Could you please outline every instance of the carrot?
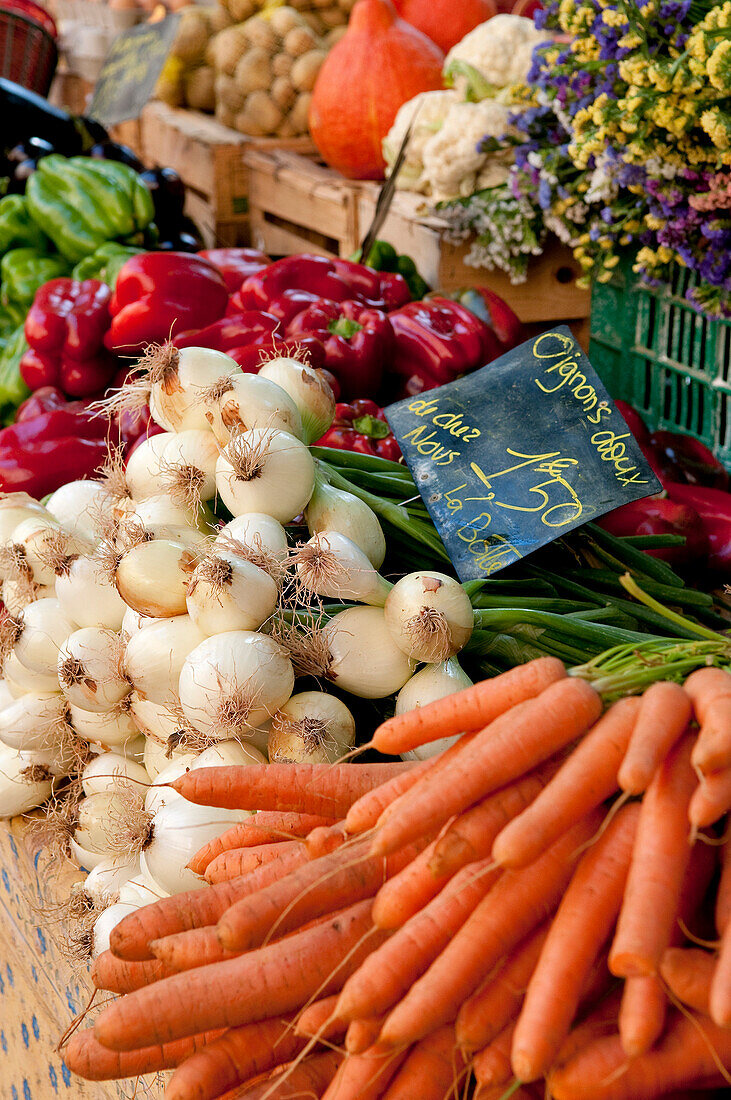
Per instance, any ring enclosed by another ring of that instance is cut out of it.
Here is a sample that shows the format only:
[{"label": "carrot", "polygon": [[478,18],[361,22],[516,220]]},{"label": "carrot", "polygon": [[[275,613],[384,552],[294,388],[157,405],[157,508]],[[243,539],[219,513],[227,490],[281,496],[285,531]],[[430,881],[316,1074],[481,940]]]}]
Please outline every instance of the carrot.
[{"label": "carrot", "polygon": [[343,820],[332,824],[315,828],[306,836],[306,845],[309,859],[316,859],[328,854],[343,844],[346,840],[348,835],[345,826],[345,821]]},{"label": "carrot", "polygon": [[705,721],[707,705],[713,700],[720,697],[731,695],[731,673],[718,668],[701,668],[692,673],[685,681],[683,687],[691,700],[696,718],[700,725]]},{"label": "carrot", "polygon": [[517,1087],[510,1085],[509,1089],[503,1084],[495,1087],[488,1086],[486,1087],[478,1085],[474,1094],[475,1100],[506,1100],[509,1096],[509,1100],[544,1100],[544,1095],[526,1086]]},{"label": "carrot", "polygon": [[573,872],[577,848],[592,836],[600,821],[599,813],[595,813],[575,825],[529,868],[504,873],[431,966],[390,1014],[381,1033],[381,1040],[395,1046],[419,1040],[431,1031],[455,1018],[460,1007],[497,963],[554,911]]},{"label": "carrot", "polygon": [[165,1090],[166,1100],[212,1100],[237,1085],[285,1063],[298,1056],[306,1045],[306,1039],[292,1031],[288,1018],[273,1018],[231,1029],[195,1053],[179,1066]]},{"label": "carrot", "polygon": [[337,1007],[338,1015],[349,1020],[377,1015],[391,1009],[409,989],[416,979],[424,973],[461,927],[480,901],[488,894],[500,873],[487,861],[464,867],[447,885],[439,895],[381,946],[365,959],[358,971],[345,983]]},{"label": "carrot", "polygon": [[301,1011],[294,1021],[294,1029],[297,1034],[309,1037],[320,1036],[325,1039],[334,1039],[342,1037],[345,1033],[347,1025],[335,1015],[335,1011],[339,995],[334,994],[313,1002]]},{"label": "carrot", "polygon": [[713,698],[705,707],[704,716],[693,751],[692,764],[705,775],[731,768],[731,694]]},{"label": "carrot", "polygon": [[[248,875],[204,889],[195,890],[162,899],[131,914],[112,930],[110,941],[112,952],[121,959],[140,961],[153,958],[149,948],[150,941],[180,932],[216,924],[226,910],[242,898],[276,881],[286,867],[286,862],[282,860],[282,867],[277,861],[265,865]],[[308,858],[303,847],[299,857],[304,864]]]},{"label": "carrot", "polygon": [[216,857],[209,863],[205,873],[205,879],[211,885],[245,875],[274,860],[286,860],[291,867],[297,866],[302,862],[300,857],[303,846],[301,839],[277,843],[229,850]]},{"label": "carrot", "polygon": [[554,1067],[564,1065],[595,1039],[610,1034],[616,1034],[622,994],[621,987],[614,987],[579,1023],[575,1024],[556,1055]]},{"label": "carrot", "polygon": [[211,861],[223,852],[236,848],[251,847],[305,837],[315,828],[327,826],[334,823],[332,819],[314,815],[273,811],[259,811],[249,817],[246,821],[238,823],[200,849],[187,866],[196,873],[202,875]]},{"label": "carrot", "polygon": [[379,822],[372,848],[373,855],[384,855],[399,849],[420,835],[438,830],[452,816],[530,771],[584,732],[602,712],[601,698],[587,682],[576,679],[565,679],[553,684],[538,698],[518,705],[481,731],[452,761],[451,766],[428,774],[400,799],[387,819]]},{"label": "carrot", "polygon": [[223,949],[218,939],[214,925],[170,935],[151,942],[150,949],[166,969],[168,974],[176,973],[232,958],[237,957],[238,952],[229,952]]},{"label": "carrot", "polygon": [[414,1046],[392,1082],[383,1095],[385,1100],[438,1100],[459,1095],[459,1082],[464,1073],[465,1061],[455,1042],[454,1028],[450,1026],[439,1029]]},{"label": "carrot", "polygon": [[505,867],[521,867],[531,863],[575,821],[600,805],[617,790],[618,782],[617,774],[627,746],[635,728],[640,701],[634,697],[616,702],[593,727],[573,751],[544,788],[522,813],[509,822],[497,837],[492,850],[493,859]]},{"label": "carrot", "polygon": [[676,998],[696,1011],[704,1015],[709,1016],[709,1003],[711,983],[715,968],[715,959],[713,955],[698,948],[682,947],[673,947],[666,951],[661,961],[660,974]]},{"label": "carrot", "polygon": [[129,962],[118,959],[108,950],[99,955],[93,962],[91,974],[93,983],[96,989],[105,990],[119,994],[130,993],[163,978],[173,972],[157,959],[141,962]]},{"label": "carrot", "polygon": [[727,839],[720,849],[721,868],[715,905],[715,925],[718,933],[723,934],[731,918],[731,845]]},{"label": "carrot", "polygon": [[731,808],[731,766],[721,771],[704,776],[692,795],[689,806],[688,817],[691,826],[696,830],[705,828],[719,821]]},{"label": "carrot", "polygon": [[371,901],[364,901],[333,916],[330,920],[240,957],[175,975],[112,1003],[101,1014],[94,1025],[97,1039],[111,1049],[128,1050],[158,1042],[165,1042],[214,1027],[235,1027],[299,1009],[309,997],[337,992],[367,954],[382,941],[383,934],[374,929],[370,917]]},{"label": "carrot", "polygon": [[353,1020],[349,1025],[346,1032],[344,1044],[347,1052],[354,1055],[362,1053],[370,1048],[377,1040],[384,1019],[382,1015],[361,1019]]},{"label": "carrot", "polygon": [[475,1077],[479,1085],[483,1087],[507,1084],[513,1076],[510,1054],[517,1022],[513,1020],[484,1048],[476,1053],[473,1060],[473,1066]]},{"label": "carrot", "polygon": [[125,1052],[112,1051],[101,1045],[95,1037],[92,1028],[74,1033],[63,1051],[64,1062],[73,1073],[87,1080],[100,1081],[126,1078],[173,1068],[179,1065],[197,1050],[224,1034],[219,1030],[184,1038],[167,1044]]},{"label": "carrot", "polygon": [[350,808],[345,817],[346,832],[351,835],[360,834],[373,828],[384,810],[420,780],[425,773],[433,769],[446,753],[417,763],[410,771],[401,773],[362,795]]},{"label": "carrot", "polygon": [[710,1014],[713,1021],[721,1027],[727,1028],[731,1027],[731,922],[728,922],[721,937],[720,947],[711,986],[709,1002]]},{"label": "carrot", "polygon": [[580,1051],[568,1062],[550,1074],[548,1080],[551,1095],[557,1100],[653,1100],[676,1088],[686,1088],[713,1078],[718,1085],[724,1083],[718,1072],[717,1056],[726,1065],[731,1057],[731,1033],[704,1020],[699,1024],[676,1014],[658,1045],[639,1057],[627,1060],[618,1035],[595,1039]]},{"label": "carrot", "polygon": [[280,880],[236,903],[222,915],[218,923],[218,935],[223,946],[230,950],[244,951],[260,945],[274,930],[278,936],[301,926],[305,921],[366,898],[372,898],[386,878],[400,870],[416,854],[413,848],[402,851],[385,861],[367,857],[368,841],[360,841],[350,846],[346,846],[318,860],[309,861]]},{"label": "carrot", "polygon": [[344,816],[353,803],[366,792],[396,776],[414,769],[414,764],[408,762],[353,765],[347,763],[338,765],[322,764],[269,764],[255,767],[239,766],[203,768],[187,772],[170,786],[191,802],[224,808],[268,810],[313,814],[338,818]]},{"label": "carrot", "polygon": [[373,919],[377,926],[386,929],[395,929],[400,927],[438,894],[451,875],[435,875],[430,869],[430,861],[433,855],[436,841],[432,843],[380,888],[374,900]]},{"label": "carrot", "polygon": [[534,1081],[547,1072],[568,1033],[579,1004],[582,988],[603,945],[613,928],[620,908],[640,812],[638,804],[624,807],[580,860],[548,931],[548,935],[529,983],[517,1024],[512,1051],[512,1064],[516,1077],[522,1081]]},{"label": "carrot", "polygon": [[397,1052],[375,1045],[359,1055],[349,1055],[342,1061],[334,1078],[326,1091],[322,1096],[322,1100],[377,1100],[383,1093],[406,1059],[407,1051]]},{"label": "carrot", "polygon": [[561,661],[545,656],[459,692],[385,721],[375,732],[372,743],[375,748],[384,753],[397,755],[438,739],[480,729],[521,702],[536,697],[553,683],[565,677],[566,671]]},{"label": "carrot", "polygon": [[322,1096],[334,1076],[340,1061],[340,1055],[335,1052],[327,1052],[313,1055],[292,1066],[285,1068],[261,1081],[254,1081],[219,1096],[217,1100],[279,1100],[300,1100]]},{"label": "carrot", "polygon": [[619,785],[621,789],[632,794],[640,794],[647,788],[654,774],[684,731],[692,716],[692,707],[690,698],[679,684],[665,681],[658,681],[647,688],[641,699],[637,701],[638,713],[619,772]]},{"label": "carrot", "polygon": [[609,967],[612,973],[622,977],[656,974],[662,955],[670,944],[685,874],[689,863],[691,849],[688,843],[687,819],[689,802],[697,781],[690,762],[693,740],[692,735],[686,735],[674,748],[653,779],[643,799],[624,899],[609,957]]},{"label": "carrot", "polygon": [[487,1046],[517,1014],[524,997],[528,982],[533,972],[548,931],[548,924],[543,924],[532,932],[506,959],[497,974],[489,976],[478,990],[461,1005],[457,1018],[456,1027],[457,1040],[461,1048],[469,1050],[479,1050]]},{"label": "carrot", "polygon": [[507,824],[521,813],[540,793],[559,767],[556,758],[550,760],[534,771],[494,793],[457,817],[437,839],[430,866],[434,874],[443,875],[454,873],[467,864],[490,855],[494,841]]}]

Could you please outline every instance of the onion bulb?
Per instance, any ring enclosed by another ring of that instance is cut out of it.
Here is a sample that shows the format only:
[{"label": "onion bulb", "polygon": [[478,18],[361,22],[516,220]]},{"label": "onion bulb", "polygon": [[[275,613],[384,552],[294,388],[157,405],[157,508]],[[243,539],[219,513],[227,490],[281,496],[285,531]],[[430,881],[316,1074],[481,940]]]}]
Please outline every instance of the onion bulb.
[{"label": "onion bulb", "polygon": [[63,485],[49,497],[46,506],[47,510],[60,525],[77,538],[93,543],[97,541],[106,517],[114,505],[114,499],[102,482],[93,480],[76,480]]},{"label": "onion bulb", "polygon": [[14,549],[36,585],[50,585],[55,585],[57,568],[71,556],[88,551],[91,547],[87,541],[78,538],[63,529],[51,516],[38,516],[26,518],[14,529],[11,553]]},{"label": "onion bulb", "polygon": [[225,446],[232,436],[253,428],[270,429],[274,428],[290,433],[298,438],[302,438],[302,422],[297,406],[287,392],[275,383],[260,375],[241,373],[235,375],[227,375],[217,380],[204,394],[203,398],[206,408],[206,416],[216,440],[220,446]]},{"label": "onion bulb", "polygon": [[329,598],[352,600],[379,607],[383,606],[393,586],[376,571],[363,551],[347,537],[335,531],[325,531],[316,535],[299,549],[296,556],[296,566],[298,579],[305,591]]},{"label": "onion bulb", "polygon": [[223,740],[246,735],[246,731],[260,725],[287,701],[292,693],[295,675],[287,652],[271,638],[259,633],[247,631],[233,631],[211,636],[189,653],[180,674],[179,697],[186,717],[193,726],[212,740]]},{"label": "onion bulb", "polygon": [[352,748],[355,740],[355,721],[348,707],[336,697],[320,691],[306,691],[292,696],[274,716],[271,725],[268,746],[270,762],[313,763],[335,763]]},{"label": "onion bulb", "polygon": [[228,810],[192,804],[180,797],[162,806],[154,815],[151,825],[151,839],[141,852],[140,861],[143,873],[151,882],[171,894],[207,887],[205,881],[187,868],[187,864],[201,847],[235,824],[246,819],[248,812],[240,810]]},{"label": "onion bulb", "polygon": [[278,598],[278,585],[264,570],[237,554],[220,550],[208,555],[196,567],[190,579],[186,599],[188,613],[200,630],[207,636],[233,630],[255,630],[274,613]]},{"label": "onion bulb", "polygon": [[363,698],[383,698],[400,690],[412,674],[416,663],[397,646],[388,628],[383,610],[375,607],[360,606],[347,609],[335,615],[323,628],[322,635],[330,653],[330,662],[327,675],[338,687]]},{"label": "onion bulb", "polygon": [[311,536],[326,531],[335,531],[348,538],[359,547],[377,570],[382,565],[386,552],[386,541],[378,518],[367,504],[352,494],[333,487],[318,477],[313,494],[305,510],[305,517]]},{"label": "onion bulb", "polygon": [[0,679],[0,710],[12,703],[16,697],[12,691],[4,678]]},{"label": "onion bulb", "polygon": [[235,740],[225,740],[210,746],[198,755],[192,765],[192,769],[222,766],[238,766],[267,763],[267,757],[252,745]]},{"label": "onion bulb", "polygon": [[310,498],[314,485],[315,468],[313,459],[307,447],[291,434],[273,429],[255,428],[233,437],[219,457],[216,466],[216,486],[221,500],[234,516],[249,512],[267,512],[281,523],[288,523],[304,509]]},{"label": "onion bulb", "polygon": [[102,626],[118,631],[121,627],[126,606],[113,583],[106,574],[100,559],[94,556],[81,555],[68,560],[56,571],[56,595],[64,613],[81,627]]},{"label": "onion bulb", "polygon": [[122,700],[131,690],[131,686],[122,669],[123,647],[121,635],[107,628],[97,627],[86,627],[71,634],[62,645],[58,655],[58,673],[60,686],[70,703],[82,709],[100,712],[108,711]]},{"label": "onion bulb", "polygon": [[138,734],[138,730],[132,718],[127,696],[118,704],[106,711],[92,711],[73,705],[69,705],[69,720],[78,736],[87,742],[115,749],[125,745]]},{"label": "onion bulb", "polygon": [[144,790],[140,792],[129,789],[116,788],[103,790],[82,798],[77,807],[77,822],[74,832],[74,838],[85,850],[106,855],[116,855],[138,851],[145,838],[145,829],[149,834],[149,827],[144,810]]},{"label": "onion bulb", "polygon": [[264,363],[260,369],[258,377],[268,379],[280,386],[291,397],[298,409],[301,417],[303,431],[302,438],[309,445],[319,439],[331,425],[335,415],[335,399],[332,389],[322,375],[304,362],[295,358],[285,357],[277,357]]},{"label": "onion bulb", "polygon": [[157,782],[159,775],[172,763],[180,764],[183,770],[187,770],[197,757],[198,753],[186,746],[184,740],[177,746],[173,740],[164,741],[153,735],[149,735],[146,739],[143,761],[146,770],[152,781]]},{"label": "onion bulb", "polygon": [[45,598],[31,604],[26,608],[23,614],[19,637],[15,645],[15,654],[22,665],[30,671],[49,675],[57,666],[59,651],[68,637],[77,628],[56,598]]},{"label": "onion bulb", "polygon": [[386,622],[399,648],[419,662],[438,663],[459,652],[469,640],[473,630],[474,614],[469,598],[461,584],[447,575],[433,571],[410,573],[395,584],[385,603]]},{"label": "onion bulb", "polygon": [[125,672],[138,694],[146,699],[162,705],[174,703],[177,697],[180,674],[188,654],[204,640],[205,636],[190,616],[182,615],[152,621],[128,640],[125,655]]},{"label": "onion bulb", "polygon": [[131,495],[136,502],[149,497],[168,494],[174,503],[195,510],[201,501],[211,499],[215,493],[215,469],[219,449],[210,431],[195,429],[172,433],[162,433],[150,437],[134,450],[127,464],[126,477]]},{"label": "onion bulb", "polygon": [[140,873],[123,884],[120,889],[119,896],[120,902],[129,902],[147,905],[170,895],[160,887],[151,883],[147,877],[142,873],[140,868]]},{"label": "onion bulb", "polygon": [[191,529],[186,537],[170,532],[166,537],[140,542],[123,553],[115,570],[115,583],[120,596],[130,608],[155,619],[186,614],[186,594],[188,583],[197,563],[207,544],[201,534]]},{"label": "onion bulb", "polygon": [[288,545],[285,529],[278,521],[268,514],[251,512],[236,517],[223,526],[218,533],[213,545],[215,549],[233,549],[243,547],[247,552],[248,559],[265,567],[270,559],[283,562],[288,556]]},{"label": "onion bulb", "polygon": [[20,752],[0,743],[0,818],[9,818],[29,811],[39,806],[50,797],[53,787],[53,777],[48,767],[34,762],[34,754]]},{"label": "onion bulb", "polygon": [[118,900],[120,887],[139,872],[139,860],[137,856],[120,856],[102,859],[88,874],[83,884],[84,893],[97,908],[108,907]]},{"label": "onion bulb", "polygon": [[126,609],[123,618],[121,626],[121,632],[128,641],[145,626],[157,621],[157,619],[144,615],[125,605]]},{"label": "onion bulb", "polygon": [[[396,700],[395,714],[400,715],[472,686],[471,678],[464,672],[456,658],[452,657],[438,664],[428,664],[413,675],[402,688]],[[443,752],[458,739],[459,735],[454,737],[441,738],[402,755],[404,759],[423,760]]]},{"label": "onion bulb", "polygon": [[0,548],[12,542],[12,537],[15,530],[20,523],[27,518],[35,516],[43,516],[48,517],[47,509],[36,500],[23,492],[3,494],[0,498]]},{"label": "onion bulb", "polygon": [[93,758],[84,768],[81,778],[84,795],[88,797],[94,794],[105,792],[115,792],[121,790],[129,790],[144,798],[150,783],[150,779],[144,767],[117,753],[105,752]]},{"label": "onion bulb", "polygon": [[62,744],[68,745],[73,736],[73,731],[67,722],[67,702],[60,693],[52,694],[30,692],[20,697],[0,711],[0,741],[12,748],[23,750],[38,750],[49,749]]},{"label": "onion bulb", "polygon": [[200,395],[224,374],[240,374],[240,367],[232,358],[221,352],[202,348],[176,349],[170,344],[152,350],[143,363],[147,369],[150,388],[149,405],[152,417],[155,422],[170,432],[180,432],[187,429],[208,429],[206,410]]},{"label": "onion bulb", "polygon": [[109,949],[111,932],[123,919],[142,908],[143,902],[123,902],[119,901],[105,908],[97,918],[92,929],[90,954],[92,959],[96,959],[103,953]]},{"label": "onion bulb", "polygon": [[158,495],[148,497],[134,504],[120,521],[119,527],[123,536],[127,528],[136,526],[148,531],[152,530],[162,535],[168,528],[195,527],[203,530],[205,525],[200,509],[181,503],[176,503],[168,492]]},{"label": "onion bulb", "polygon": [[13,697],[17,699],[30,692],[52,693],[60,691],[56,669],[52,673],[44,674],[33,672],[25,668],[19,661],[15,653],[11,652],[4,662],[3,675],[7,689]]}]

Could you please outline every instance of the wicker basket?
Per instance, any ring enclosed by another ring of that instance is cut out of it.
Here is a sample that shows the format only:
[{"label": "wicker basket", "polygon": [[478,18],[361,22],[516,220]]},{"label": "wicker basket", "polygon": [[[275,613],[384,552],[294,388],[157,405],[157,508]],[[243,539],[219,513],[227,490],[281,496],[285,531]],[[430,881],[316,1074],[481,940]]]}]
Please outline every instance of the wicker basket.
[{"label": "wicker basket", "polygon": [[31,17],[13,9],[0,7],[0,72],[1,76],[43,96],[47,95],[55,72],[58,56],[55,39],[47,29]]}]

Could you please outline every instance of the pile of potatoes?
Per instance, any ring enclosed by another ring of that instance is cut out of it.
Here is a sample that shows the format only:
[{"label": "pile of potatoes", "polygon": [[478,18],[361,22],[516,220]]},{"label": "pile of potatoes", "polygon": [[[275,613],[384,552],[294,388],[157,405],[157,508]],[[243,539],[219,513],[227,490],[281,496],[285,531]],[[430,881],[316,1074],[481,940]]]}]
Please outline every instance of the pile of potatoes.
[{"label": "pile of potatoes", "polygon": [[[316,34],[325,37],[332,29],[346,25],[355,0],[289,0],[289,6],[301,13],[305,21]],[[235,23],[244,22],[263,9],[265,14],[268,9],[276,6],[276,1],[268,0],[221,0]]]},{"label": "pile of potatoes", "polygon": [[156,97],[173,107],[186,107],[212,113],[215,109],[215,68],[205,60],[210,42],[218,34],[233,23],[233,18],[227,9],[222,6],[190,5],[182,9],[177,34],[156,86]]}]

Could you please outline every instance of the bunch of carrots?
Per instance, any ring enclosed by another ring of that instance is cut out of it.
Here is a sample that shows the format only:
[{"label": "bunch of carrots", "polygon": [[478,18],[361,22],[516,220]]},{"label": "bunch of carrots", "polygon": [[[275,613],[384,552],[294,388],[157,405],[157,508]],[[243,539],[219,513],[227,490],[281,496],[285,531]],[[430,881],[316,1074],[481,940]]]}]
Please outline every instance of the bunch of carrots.
[{"label": "bunch of carrots", "polygon": [[121,1078],[172,1068],[166,1100],[235,1100],[314,1096],[333,1100],[438,1100],[472,1094],[483,1100],[551,1096],[558,1100],[650,1100],[680,1089],[717,1089],[731,1083],[731,852],[722,832],[731,803],[731,673],[702,667],[683,683],[656,682],[640,696],[621,699],[605,710],[596,690],[553,658],[542,658],[380,725],[371,743],[383,753],[399,754],[438,738],[463,734],[445,753],[416,764],[275,765],[193,771],[175,782],[175,790],[193,802],[260,810],[199,852],[191,865],[211,883],[210,888],[167,898],[128,916],[112,933],[110,950],[95,962],[94,984],[121,996],[105,1006],[92,1028],[74,1033],[64,1053],[70,1069],[89,1079]]}]

